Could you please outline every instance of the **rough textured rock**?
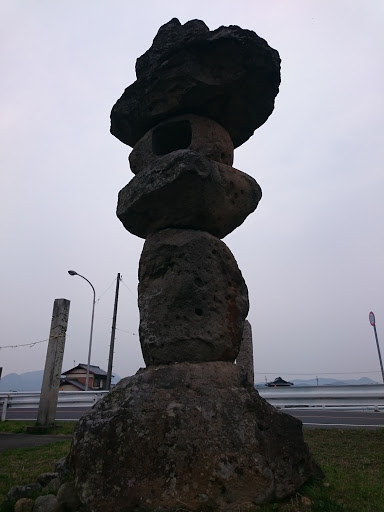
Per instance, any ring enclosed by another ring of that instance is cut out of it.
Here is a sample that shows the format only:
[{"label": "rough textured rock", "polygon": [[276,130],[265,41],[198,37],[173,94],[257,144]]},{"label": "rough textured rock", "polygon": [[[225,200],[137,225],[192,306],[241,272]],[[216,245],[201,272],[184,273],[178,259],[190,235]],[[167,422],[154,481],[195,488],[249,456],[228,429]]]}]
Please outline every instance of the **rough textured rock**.
[{"label": "rough textured rock", "polygon": [[67,512],[76,512],[80,507],[81,503],[76,490],[74,482],[67,482],[62,485],[58,491],[57,496],[57,500],[63,511]]},{"label": "rough textured rock", "polygon": [[81,418],[75,431],[67,466],[74,473],[76,491],[89,512],[157,511],[226,512],[249,510],[255,505],[287,497],[298,491],[302,484],[320,472],[304,443],[300,421],[277,411],[260,397],[252,384],[249,337],[243,336],[243,352],[236,365],[248,304],[247,288],[231,252],[220,239],[239,226],[256,207],[261,197],[261,189],[253,179],[232,167],[234,148],[244,143],[272,112],[280,81],[280,61],[278,53],[253,32],[232,26],[210,31],[202,21],[194,20],[183,25],[175,18],[159,29],[151,48],[136,62],[137,81],[127,88],[111,111],[111,133],[134,149],[129,159],[135,176],[119,195],[117,215],[131,233],[146,238],[139,269],[140,343],[147,368],[122,381]]},{"label": "rough textured rock", "polygon": [[10,501],[15,501],[21,498],[28,498],[34,495],[39,492],[42,488],[40,484],[36,482],[37,483],[32,483],[25,485],[19,486],[15,486],[10,489],[7,495],[7,499]]},{"label": "rough textured rock", "polygon": [[231,167],[211,161],[198,153],[188,150],[178,150],[161,158],[134,177],[127,186],[120,190],[117,209],[117,216],[129,232],[145,239],[150,234],[169,227],[187,229],[204,230],[219,238],[223,238],[244,222],[247,216],[255,210],[262,195],[260,187],[252,177]]},{"label": "rough textured rock", "polygon": [[240,348],[238,355],[236,359],[236,363],[242,366],[247,376],[248,382],[252,385],[254,385],[254,370],[253,349],[252,332],[251,325],[248,320],[245,320],[244,325],[242,338]]},{"label": "rough textured rock", "polygon": [[49,484],[49,482],[53,480],[58,478],[59,474],[58,472],[48,472],[42,474],[37,478],[37,482],[43,487],[44,487]]},{"label": "rough textured rock", "polygon": [[221,125],[210,119],[193,115],[184,115],[167,120],[148,131],[136,144],[129,157],[130,166],[133,173],[136,174],[155,162],[159,157],[180,149],[188,149],[192,151],[198,152],[209,159],[227,165],[232,166],[233,162],[233,146],[232,141],[228,133]]},{"label": "rough textured rock", "polygon": [[[81,418],[75,430],[70,458],[75,472],[78,490],[82,501],[94,512],[120,512],[142,506],[141,510],[174,510],[178,506],[194,511],[207,510],[225,511],[246,510],[256,504],[288,496],[319,471],[303,441],[301,422],[291,416],[278,412],[260,397],[254,388],[248,384],[240,366],[229,363],[214,362],[195,364],[184,363],[147,368],[138,372],[135,376],[124,379],[103,399]],[[210,505],[208,509],[201,508],[204,503]]]},{"label": "rough textured rock", "polygon": [[194,20],[182,25],[177,19],[173,19],[160,28],[151,48],[137,60],[136,67],[137,81],[128,87],[114,106],[111,113],[111,133],[123,142],[133,147],[142,136],[151,128],[169,117],[185,113],[192,113],[213,119],[224,127],[229,133],[236,148],[244,142],[265,122],[274,109],[274,100],[280,84],[280,60],[278,52],[270,47],[265,41],[252,31],[242,29],[236,26],[221,27],[211,32],[202,21]]},{"label": "rough textured rock", "polygon": [[59,505],[56,497],[52,494],[47,494],[49,495],[40,496],[36,499],[33,508],[33,512],[59,512]]},{"label": "rough textured rock", "polygon": [[44,493],[47,494],[56,494],[58,491],[62,483],[60,478],[53,478],[43,489]]},{"label": "rough textured rock", "polygon": [[15,504],[14,508],[14,512],[32,512],[34,503],[34,499],[24,498],[20,498]]},{"label": "rough textured rock", "polygon": [[66,457],[63,457],[55,463],[55,467],[54,468],[55,472],[59,475],[60,478],[63,478],[69,475],[70,473],[69,469],[68,469],[66,461]]},{"label": "rough textured rock", "polygon": [[141,257],[139,268],[139,284],[140,340],[144,359],[147,365],[164,364],[183,361],[202,362],[215,360],[234,361],[238,353],[243,330],[243,323],[248,311],[248,295],[246,286],[232,253],[223,242],[209,234],[201,231],[166,229],[147,238]]}]

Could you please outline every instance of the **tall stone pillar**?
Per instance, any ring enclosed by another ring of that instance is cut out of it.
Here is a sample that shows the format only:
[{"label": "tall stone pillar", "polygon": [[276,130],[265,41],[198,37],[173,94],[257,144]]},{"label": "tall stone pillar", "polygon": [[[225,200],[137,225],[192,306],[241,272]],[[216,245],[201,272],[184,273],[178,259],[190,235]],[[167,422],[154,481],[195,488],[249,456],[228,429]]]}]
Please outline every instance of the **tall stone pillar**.
[{"label": "tall stone pillar", "polygon": [[202,21],[194,20],[182,25],[175,18],[159,29],[150,49],[136,61],[137,81],[127,88],[111,111],[111,133],[133,149],[129,158],[134,177],[118,194],[117,216],[129,232],[146,240],[139,264],[140,341],[146,368],[123,380],[79,421],[69,459],[76,478],[77,490],[83,502],[93,512],[121,512],[127,510],[217,510],[224,511],[249,510],[253,505],[288,497],[319,470],[305,445],[299,420],[278,411],[261,399],[241,365],[233,363],[238,356],[249,306],[247,288],[233,254],[221,239],[240,226],[261,200],[261,189],[253,177],[233,167],[233,149],[244,143],[272,112],[280,81],[280,59],[278,53],[254,32],[232,26],[210,31]]},{"label": "tall stone pillar", "polygon": [[70,301],[66,299],[55,299],[53,309],[51,326],[46,358],[37,419],[37,425],[47,427],[53,425],[55,418],[62,366],[64,351],[69,311],[70,305]]},{"label": "tall stone pillar", "polygon": [[241,365],[246,373],[248,382],[253,386],[254,384],[254,368],[253,349],[252,330],[251,325],[248,320],[245,320],[241,344],[241,346],[235,363]]}]

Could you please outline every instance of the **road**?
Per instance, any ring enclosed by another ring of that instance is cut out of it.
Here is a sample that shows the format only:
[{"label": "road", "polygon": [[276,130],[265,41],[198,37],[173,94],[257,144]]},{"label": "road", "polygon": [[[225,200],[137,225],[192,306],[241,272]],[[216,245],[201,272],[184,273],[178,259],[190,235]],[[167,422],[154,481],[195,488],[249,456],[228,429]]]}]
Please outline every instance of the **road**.
[{"label": "road", "polygon": [[[375,428],[384,427],[384,412],[365,411],[355,410],[327,410],[321,409],[309,408],[307,409],[290,409],[283,411],[301,420],[305,427],[320,428],[328,427],[333,428]],[[57,420],[78,420],[82,415],[86,409],[82,407],[58,407],[56,417]],[[9,408],[7,412],[7,419],[28,420],[36,420],[37,416],[37,408],[21,409]]]},{"label": "road", "polygon": [[308,409],[294,410],[284,411],[294,416],[302,421],[305,427],[318,428],[375,428],[384,427],[384,412],[375,412],[372,410],[368,411],[350,410],[345,411],[340,410]]},{"label": "road", "polygon": [[[7,411],[6,420],[37,420],[37,407],[26,408],[22,408],[10,407]],[[81,407],[58,407],[56,411],[56,420],[72,420],[76,421],[83,415],[87,408]]]},{"label": "road", "polygon": [[56,443],[59,441],[67,440],[65,441],[71,440],[72,436],[66,435],[67,436],[59,435],[40,435],[20,434],[16,434],[5,432],[0,432],[0,453],[6,450],[12,450],[20,448],[28,448],[38,446],[42,446],[47,444]]}]

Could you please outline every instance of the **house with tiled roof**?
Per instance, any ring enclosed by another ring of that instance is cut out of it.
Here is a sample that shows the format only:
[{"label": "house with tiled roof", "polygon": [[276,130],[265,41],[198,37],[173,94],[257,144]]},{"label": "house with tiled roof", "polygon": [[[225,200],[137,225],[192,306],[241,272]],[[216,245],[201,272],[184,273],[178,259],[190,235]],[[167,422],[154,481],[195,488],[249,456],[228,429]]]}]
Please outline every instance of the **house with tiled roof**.
[{"label": "house with tiled roof", "polygon": [[[87,364],[80,364],[67,371],[62,373],[62,377],[60,383],[60,391],[85,391],[87,368]],[[107,373],[98,366],[90,365],[89,368],[89,373],[88,390],[93,391],[106,390]]]}]

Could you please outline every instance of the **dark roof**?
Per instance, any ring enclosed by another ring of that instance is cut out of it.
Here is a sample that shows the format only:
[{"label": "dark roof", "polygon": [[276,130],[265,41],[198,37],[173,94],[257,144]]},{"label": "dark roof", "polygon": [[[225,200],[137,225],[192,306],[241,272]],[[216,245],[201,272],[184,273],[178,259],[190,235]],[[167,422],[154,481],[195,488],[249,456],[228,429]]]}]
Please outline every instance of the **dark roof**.
[{"label": "dark roof", "polygon": [[265,385],[269,387],[288,386],[293,386],[294,384],[290,382],[286,381],[280,377],[278,377],[273,380],[274,381],[268,382]]},{"label": "dark roof", "polygon": [[[90,373],[91,373],[97,376],[107,376],[107,373],[98,366],[90,365],[89,370],[90,368]],[[87,370],[87,364],[83,364],[81,363],[66,372],[62,372],[62,376],[72,372],[77,369],[81,368],[82,369]]]},{"label": "dark roof", "polygon": [[85,389],[85,385],[78,381],[74,379],[66,379],[66,378],[62,380],[61,379],[60,386],[67,384],[73,385],[74,386],[84,391]]}]

